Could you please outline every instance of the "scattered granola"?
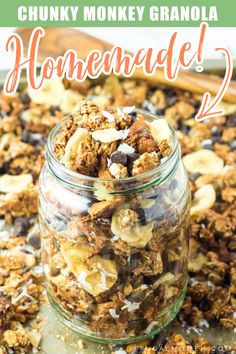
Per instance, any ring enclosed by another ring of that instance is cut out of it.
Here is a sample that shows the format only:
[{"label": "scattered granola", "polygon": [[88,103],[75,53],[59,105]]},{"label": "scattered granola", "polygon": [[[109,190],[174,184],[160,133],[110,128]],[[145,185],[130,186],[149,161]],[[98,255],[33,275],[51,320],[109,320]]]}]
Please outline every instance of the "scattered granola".
[{"label": "scattered granola", "polygon": [[[39,264],[39,247],[38,238],[32,239],[35,216],[37,212],[37,183],[39,174],[44,162],[44,147],[48,134],[55,124],[62,120],[65,114],[71,112],[72,106],[83,96],[95,103],[88,103],[87,109],[82,105],[69,118],[64,127],[65,133],[61,140],[57,142],[57,156],[61,160],[64,155],[67,143],[79,125],[76,116],[83,116],[80,122],[82,128],[87,129],[86,121],[92,127],[91,132],[114,128],[129,133],[137,118],[132,106],[141,107],[162,116],[177,130],[193,190],[193,208],[200,188],[206,185],[213,186],[209,190],[212,202],[193,212],[190,227],[190,260],[189,264],[190,278],[187,295],[178,318],[178,323],[186,328],[195,325],[200,327],[204,319],[210,326],[214,323],[227,328],[234,336],[236,303],[236,273],[235,254],[236,250],[235,179],[235,107],[227,107],[226,116],[198,123],[193,118],[201,99],[183,91],[163,86],[153,87],[139,80],[121,79],[110,77],[102,84],[73,85],[67,82],[66,86],[60,85],[55,96],[53,85],[45,95],[35,99],[34,93],[27,94],[27,88],[11,97],[0,94],[0,174],[13,176],[30,175],[29,181],[22,190],[14,187],[0,192],[0,215],[7,222],[15,224],[11,232],[0,230],[1,265],[0,270],[0,325],[3,329],[0,341],[0,353],[6,354],[10,348],[16,352],[26,352],[37,346],[41,338],[38,333],[32,337],[27,327],[28,321],[34,317],[39,308],[39,302],[43,300],[42,275]],[[90,159],[90,143],[82,146],[86,151],[82,160],[77,161],[79,168],[88,167],[85,174],[106,176],[101,178],[113,178],[109,171],[110,163],[106,158],[113,159],[112,163],[120,164],[128,169],[128,176],[132,176],[133,164],[143,154],[161,150],[155,139],[155,145],[149,132],[150,126],[145,126],[145,133],[139,135],[139,131],[121,140],[106,143],[95,141],[94,148],[99,162]],[[140,260],[137,255],[138,249],[128,246],[118,234],[114,236],[107,234],[107,220],[113,213],[112,205],[105,204],[92,208],[92,212],[105,213],[97,226],[100,235],[98,242],[89,228],[87,236],[92,244],[91,257],[99,252],[105,243],[111,243],[118,267],[143,270],[141,263],[145,264],[145,272],[150,273],[150,265],[145,256]],[[53,283],[61,294],[60,299],[62,306],[68,306],[62,297],[81,299],[74,304],[73,311],[78,312],[88,322],[92,315],[88,307],[93,301],[92,296],[81,288],[73,286],[74,276],[66,273],[66,265],[63,257],[55,257],[52,261],[54,265]],[[99,302],[112,302],[105,313],[112,332],[112,321],[119,321],[121,331],[130,314],[126,308],[125,319],[116,319],[127,295],[130,302],[139,303],[147,294],[145,289],[140,288],[140,277],[135,285],[132,282],[129,278],[123,292],[115,286],[113,299],[109,289],[96,297]],[[196,351],[198,347],[204,347],[204,353],[208,353],[208,343],[200,338],[195,340],[191,346],[183,339],[175,335],[168,340],[156,336],[155,341],[169,353],[168,344],[178,347],[177,343]],[[169,287],[156,281],[160,276],[139,274],[144,278],[148,287],[156,284],[162,302]],[[174,274],[179,261],[179,253],[170,251],[179,249],[174,237],[167,242],[172,245],[165,256],[172,260],[170,274]],[[97,116],[96,104],[104,104],[103,111],[107,111],[107,106],[125,105],[130,107],[127,111],[120,109],[114,119],[108,114]],[[114,202],[114,196],[110,194],[109,185],[100,185],[97,191],[100,201]],[[145,208],[145,218],[154,212],[161,219],[164,211],[160,208]],[[151,239],[147,245],[158,250],[160,245]],[[154,231],[163,239],[165,222],[162,227]],[[146,318],[137,325],[145,329],[148,325]],[[139,223],[145,222],[141,211],[138,216]],[[24,259],[30,252],[35,259],[28,257],[27,267]],[[58,248],[58,242],[56,237],[51,247]],[[161,263],[156,259],[156,270],[161,269]],[[57,265],[64,270],[64,274],[58,274]],[[154,304],[150,295],[145,302]],[[147,347],[152,349],[155,343],[146,343]],[[98,324],[104,327],[104,321],[98,320]],[[22,250],[16,257],[16,248]],[[123,154],[111,156],[121,150]],[[187,155],[195,152],[199,153],[190,157]],[[75,237],[82,237],[76,230]],[[65,99],[61,106],[62,93]],[[103,160],[107,166],[101,168]],[[62,221],[58,218],[57,223],[62,225]],[[71,280],[71,288],[66,286]],[[143,353],[144,348],[136,353]],[[161,205],[157,197],[157,205]],[[138,212],[132,206],[131,210]],[[105,260],[107,255],[102,256]],[[173,258],[176,253],[177,259]]]}]

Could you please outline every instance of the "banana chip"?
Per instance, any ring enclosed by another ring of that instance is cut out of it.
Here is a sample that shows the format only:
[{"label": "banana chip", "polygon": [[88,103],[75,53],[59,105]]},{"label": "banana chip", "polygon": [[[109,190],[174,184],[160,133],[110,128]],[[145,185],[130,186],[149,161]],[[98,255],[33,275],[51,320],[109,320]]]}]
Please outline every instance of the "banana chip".
[{"label": "banana chip", "polygon": [[201,149],[189,154],[188,154],[183,157],[183,162],[188,172],[190,173],[213,174],[219,174],[222,172],[224,165],[224,161],[216,155],[213,151],[206,149]]},{"label": "banana chip", "polygon": [[199,188],[194,194],[194,196],[192,204],[190,211],[190,214],[193,215],[200,211],[204,210],[205,209],[210,209],[214,204],[216,200],[216,193],[214,188],[212,184],[208,184]]},{"label": "banana chip", "polygon": [[75,91],[70,89],[66,89],[68,90],[65,90],[62,100],[59,107],[63,113],[67,114],[71,113],[73,109],[77,102],[81,100],[83,97],[82,95]]},{"label": "banana chip", "polygon": [[130,246],[134,247],[141,248],[145,247],[152,237],[152,232],[154,225],[153,221],[144,226],[141,225],[139,220],[138,215],[135,211],[131,210],[128,205],[124,205],[116,210],[112,217],[111,229],[114,235],[118,236]]},{"label": "banana chip", "polygon": [[33,183],[33,179],[31,174],[11,175],[5,174],[0,177],[0,193],[16,193],[20,192],[28,187],[29,185]]},{"label": "banana chip", "polygon": [[61,245],[61,251],[62,255],[65,260],[67,264],[74,265],[76,262],[81,261],[88,259],[90,252],[91,246],[82,243],[78,244],[71,244],[67,242]]},{"label": "banana chip", "polygon": [[111,260],[105,259],[99,256],[95,256],[91,258],[86,264],[81,264],[80,273],[78,276],[78,280],[82,288],[92,295],[96,296],[103,292],[108,290],[116,283],[118,275],[115,262]]},{"label": "banana chip", "polygon": [[90,136],[88,131],[86,129],[82,128],[78,128],[75,132],[71,137],[68,142],[65,149],[65,153],[63,159],[63,161],[66,167],[73,170],[74,168],[74,164],[75,158],[80,148],[82,141],[86,138]]},{"label": "banana chip", "polygon": [[105,184],[100,182],[94,182],[94,194],[97,200],[102,201],[114,201],[116,196],[111,194],[112,190],[112,189],[107,188]]},{"label": "banana chip", "polygon": [[170,142],[172,135],[169,127],[167,122],[163,119],[157,119],[159,120],[154,120],[149,126],[151,133],[154,139],[158,144],[162,142],[163,140],[167,140],[167,142]]},{"label": "banana chip", "polygon": [[43,104],[51,106],[59,106],[63,100],[64,95],[65,93],[65,89],[63,84],[61,80],[57,79],[54,79],[49,81],[39,90],[35,90],[29,87],[28,92],[29,96],[33,102],[39,104]]},{"label": "banana chip", "polygon": [[91,246],[84,244],[75,245],[66,243],[61,246],[61,252],[66,263],[71,272],[75,275],[78,281],[79,285],[91,295],[96,296],[103,292],[108,290],[116,283],[118,275],[115,262],[111,260],[105,259],[97,255],[89,258],[90,254]]}]

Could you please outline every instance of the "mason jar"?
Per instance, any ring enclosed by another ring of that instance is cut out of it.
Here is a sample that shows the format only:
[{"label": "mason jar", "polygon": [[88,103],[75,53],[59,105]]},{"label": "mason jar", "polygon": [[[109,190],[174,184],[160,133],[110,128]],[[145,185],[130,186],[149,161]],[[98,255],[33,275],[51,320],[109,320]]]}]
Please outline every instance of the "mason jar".
[{"label": "mason jar", "polygon": [[[160,165],[154,169],[138,176],[121,179],[103,179],[82,175],[66,168],[56,157],[54,153],[55,139],[62,131],[63,120],[52,131],[48,139],[45,164],[40,177],[39,211],[42,241],[42,258],[49,301],[61,321],[79,334],[93,341],[123,344],[134,342],[154,335],[174,319],[181,307],[186,292],[188,249],[188,220],[190,204],[190,195],[187,176],[182,162],[179,143],[175,132],[170,126],[172,150],[170,155],[162,160]],[[155,115],[136,109],[150,122],[159,118]]]}]

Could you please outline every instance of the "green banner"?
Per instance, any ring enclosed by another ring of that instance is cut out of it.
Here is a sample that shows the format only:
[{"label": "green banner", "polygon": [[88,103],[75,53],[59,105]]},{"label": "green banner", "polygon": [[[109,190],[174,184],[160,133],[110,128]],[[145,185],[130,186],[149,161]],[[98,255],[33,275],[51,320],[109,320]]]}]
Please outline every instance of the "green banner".
[{"label": "green banner", "polygon": [[196,27],[202,22],[207,22],[212,27],[236,27],[236,0],[217,0],[213,1],[207,0],[203,1],[189,0],[174,1],[158,0],[102,0],[104,1],[92,0],[88,1],[84,0],[59,0],[55,1],[45,0],[26,0],[22,1],[16,0],[10,0],[2,3],[2,9],[0,12],[0,25],[3,27],[33,27],[37,26],[66,27],[70,26],[75,27]]}]

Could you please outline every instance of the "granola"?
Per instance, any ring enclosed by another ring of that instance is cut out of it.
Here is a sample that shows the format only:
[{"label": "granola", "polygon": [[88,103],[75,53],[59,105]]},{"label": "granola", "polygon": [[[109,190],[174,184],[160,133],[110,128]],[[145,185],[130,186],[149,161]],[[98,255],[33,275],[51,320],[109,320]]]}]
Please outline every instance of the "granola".
[{"label": "granola", "polygon": [[[189,264],[190,278],[187,295],[176,324],[185,325],[186,330],[194,323],[201,328],[202,320],[206,321],[210,326],[215,323],[230,329],[236,327],[234,315],[236,308],[236,266],[235,262],[236,242],[235,233],[236,229],[235,200],[235,162],[236,158],[235,145],[235,110],[229,110],[225,117],[218,117],[199,123],[192,118],[198,109],[201,98],[186,92],[160,85],[154,87],[138,80],[122,79],[110,77],[103,83],[98,85],[90,82],[85,85],[74,85],[70,82],[65,83],[66,97],[74,95],[75,99],[68,109],[42,101],[38,103],[28,95],[27,88],[11,97],[0,94],[1,117],[0,122],[0,175],[11,175],[32,174],[33,186],[26,186],[25,190],[7,193],[0,193],[1,219],[15,224],[13,232],[1,231],[0,248],[4,252],[1,259],[0,286],[5,286],[5,292],[14,291],[14,296],[1,291],[1,300],[4,304],[3,313],[0,306],[0,324],[4,324],[3,333],[8,330],[17,340],[17,333],[21,332],[20,326],[12,327],[11,322],[15,321],[27,328],[29,320],[36,316],[39,306],[39,301],[43,299],[42,277],[39,264],[39,243],[36,231],[32,231],[37,211],[37,180],[44,161],[44,147],[48,133],[67,113],[71,112],[72,106],[83,96],[97,104],[106,106],[117,105],[137,106],[163,116],[177,131],[184,156],[203,149],[214,153],[206,160],[202,152],[198,153],[203,159],[203,163],[193,156],[190,161],[189,178],[191,183],[194,203],[194,195],[203,185],[211,185],[211,195],[215,195],[215,202],[194,212],[190,224],[190,252],[191,256]],[[55,263],[53,280],[60,290],[59,300],[63,306],[67,306],[65,299],[78,299],[73,304],[73,311],[81,313],[86,320],[90,320],[90,305],[94,299],[80,287],[66,287],[67,281],[74,281],[73,274],[58,274],[56,263],[66,267],[63,257],[56,257],[51,261]],[[155,152],[156,147],[150,134],[146,132],[140,137],[138,133],[125,139],[118,149],[126,154],[127,163],[121,153],[113,157],[113,162],[127,167],[129,176],[131,176],[133,164],[142,154]],[[130,257],[128,266],[140,273],[144,262],[147,274],[152,270],[144,254],[142,260],[137,258],[138,248],[133,254],[133,248],[117,237],[110,237],[102,242],[111,242],[119,266],[128,267],[124,259]],[[110,143],[99,142],[97,149],[100,162],[97,172],[100,178],[114,178],[106,167],[108,157],[118,150],[117,141]],[[123,293],[118,289],[113,289],[118,295],[111,300],[110,289],[106,292],[98,295],[99,301],[110,302],[111,313],[116,317],[119,310],[119,302],[127,291],[136,287],[128,280]],[[69,116],[64,139],[57,143],[57,155],[60,160],[63,156],[67,142],[77,128],[74,117]],[[33,344],[40,340],[40,334],[36,341],[31,341],[31,331],[27,330],[28,339],[21,342],[14,341],[14,350],[21,352],[29,351]],[[36,253],[36,264],[30,256],[26,262],[32,271],[25,267],[22,255],[15,256],[15,247],[27,249],[31,245],[30,252]],[[97,189],[98,201],[114,201],[114,196],[109,193],[109,185],[100,185]],[[114,128],[114,123],[102,116],[95,121],[92,130]],[[121,130],[130,129],[133,122],[131,113],[131,118],[117,120],[117,127]],[[10,343],[0,338],[0,351],[4,354],[8,351]],[[161,245],[151,239],[147,246],[159,250]],[[171,270],[174,273],[179,260],[177,252],[177,258],[171,262]],[[108,230],[105,219],[99,221],[101,230]],[[133,296],[138,296],[137,303],[143,291],[137,287]],[[159,236],[161,241],[164,234],[163,227],[155,231]],[[146,278],[148,288],[154,280],[149,274]],[[172,260],[175,252],[167,251],[166,257]],[[91,256],[99,252],[101,242],[96,249],[91,250]],[[108,218],[112,206],[104,205]],[[173,249],[178,249],[178,243],[172,241]],[[146,318],[139,326],[147,327]],[[156,261],[156,270],[161,269],[161,264]],[[192,346],[197,351],[198,344],[194,342]],[[161,295],[164,291],[160,285],[158,289]],[[158,210],[159,219],[164,210]],[[93,175],[93,168],[86,173]],[[201,206],[203,195],[198,198]],[[20,146],[26,148],[21,154]],[[123,151],[122,145],[130,148]],[[57,247],[56,238],[52,247]],[[123,321],[119,321],[122,332]],[[17,142],[29,144],[32,148]],[[150,343],[146,345],[152,348],[154,344]],[[79,201],[80,209],[85,208]],[[217,257],[212,259],[212,251]],[[139,277],[137,286],[142,282]],[[139,214],[139,221],[144,218]],[[155,341],[161,340],[158,335]],[[103,327],[104,321],[99,320]],[[14,298],[20,302],[14,303]],[[106,315],[111,316],[109,310]],[[82,127],[86,129],[85,122]],[[62,223],[58,218],[57,223]],[[207,342],[202,345],[207,347]],[[164,344],[169,342],[165,339]]]}]

